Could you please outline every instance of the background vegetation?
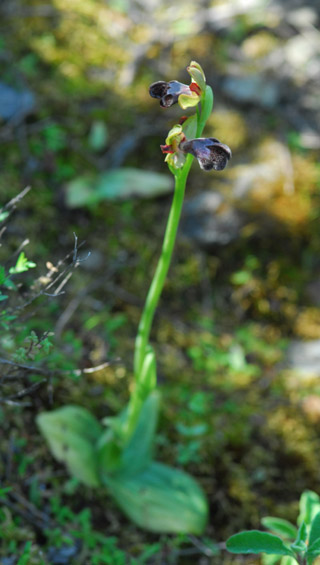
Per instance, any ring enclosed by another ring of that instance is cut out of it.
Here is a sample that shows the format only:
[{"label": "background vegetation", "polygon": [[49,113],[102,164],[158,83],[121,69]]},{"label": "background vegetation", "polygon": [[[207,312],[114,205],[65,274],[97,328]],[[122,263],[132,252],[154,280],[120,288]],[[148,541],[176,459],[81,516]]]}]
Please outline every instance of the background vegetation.
[{"label": "background vegetation", "polygon": [[[255,0],[249,2],[85,0],[2,0],[0,8],[0,192],[3,208],[0,252],[3,310],[0,321],[0,414],[2,433],[0,460],[2,491],[0,515],[1,564],[118,564],[259,563],[259,559],[230,556],[222,548],[227,537],[241,529],[259,526],[261,517],[271,514],[296,521],[299,497],[305,488],[319,492],[320,426],[319,374],[320,339],[319,126],[318,84],[320,72],[317,3]],[[210,524],[204,538],[148,535],[128,522],[106,496],[79,486],[51,456],[34,423],[38,412],[67,404],[84,405],[100,418],[117,413],[126,403],[131,380],[134,339],[143,302],[157,259],[171,199],[169,179],[151,184],[152,177],[127,177],[123,167],[168,174],[159,149],[180,110],[163,111],[148,94],[148,85],[157,79],[187,81],[185,68],[192,59],[200,62],[215,93],[215,109],[205,134],[230,145],[234,156],[225,172],[203,174],[195,163],[191,172],[180,236],[152,335],[158,355],[158,370],[163,398],[158,449],[160,459],[187,470],[200,481],[210,500]],[[32,188],[18,201],[10,202],[29,184]],[[120,168],[120,180],[105,175]]]}]

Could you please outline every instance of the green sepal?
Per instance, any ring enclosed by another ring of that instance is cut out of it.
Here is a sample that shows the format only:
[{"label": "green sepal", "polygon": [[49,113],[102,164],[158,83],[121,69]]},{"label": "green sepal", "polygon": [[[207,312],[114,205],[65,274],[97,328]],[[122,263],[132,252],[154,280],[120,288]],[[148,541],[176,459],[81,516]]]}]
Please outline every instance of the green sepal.
[{"label": "green sepal", "polygon": [[298,533],[297,528],[287,520],[275,517],[268,516],[261,519],[261,523],[262,521],[263,526],[274,533],[279,535],[287,539],[295,539]]},{"label": "green sepal", "polygon": [[173,126],[168,133],[165,143],[168,145],[172,145],[173,141],[179,136],[182,134],[182,126],[179,124],[177,124]]},{"label": "green sepal", "polygon": [[202,68],[197,62],[194,61],[193,60],[187,68],[187,70],[192,79],[197,83],[202,91],[205,91],[206,85],[206,78],[204,72]]},{"label": "green sepal", "polygon": [[173,154],[167,154],[165,160],[165,162],[167,162],[170,169],[174,169],[171,171],[174,175],[176,169],[181,169],[184,165],[186,160],[185,155],[180,151],[178,151]]},{"label": "green sepal", "polygon": [[161,533],[186,533],[200,535],[206,526],[208,510],[206,498],[202,490],[195,480],[184,472],[153,461],[144,471],[133,476],[122,475],[118,476],[108,476],[103,479],[111,494],[119,506],[130,519],[140,527],[150,531]]},{"label": "green sepal", "polygon": [[182,168],[185,162],[185,157],[183,153],[179,149],[179,144],[183,138],[184,134],[182,129],[182,125],[176,124],[171,128],[165,141],[166,144],[171,146],[174,153],[168,153],[165,158],[165,162],[167,162],[170,170],[175,175],[175,170]]},{"label": "green sepal", "polygon": [[255,530],[241,532],[232,536],[226,541],[226,549],[232,553],[257,554],[261,553],[293,556],[293,552],[284,543],[279,537],[272,534]]},{"label": "green sepal", "polygon": [[95,456],[95,446],[102,432],[102,428],[94,416],[84,408],[70,405],[51,412],[44,412],[37,416],[37,424],[48,443],[52,453],[57,460],[65,463],[70,473],[87,486],[96,487],[100,485],[97,469],[97,464]]}]

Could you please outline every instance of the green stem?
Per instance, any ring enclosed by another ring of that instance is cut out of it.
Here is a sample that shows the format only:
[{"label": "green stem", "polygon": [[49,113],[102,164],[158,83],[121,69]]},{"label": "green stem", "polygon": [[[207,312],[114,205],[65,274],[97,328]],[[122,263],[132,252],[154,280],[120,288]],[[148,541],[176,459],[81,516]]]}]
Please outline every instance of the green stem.
[{"label": "green stem", "polygon": [[[152,323],[157,305],[163,288],[170,264],[173,251],[182,208],[187,178],[193,161],[193,156],[189,154],[183,167],[175,172],[175,190],[172,205],[167,224],[161,255],[150,287],[142,314],[138,330],[135,347],[134,364],[134,369],[135,379],[138,380],[140,375],[147,350]],[[205,124],[212,110],[213,100],[213,96],[211,88],[207,86],[201,100],[201,114],[197,106],[197,137],[201,136]]]},{"label": "green stem", "polygon": [[188,155],[185,163],[182,169],[177,171],[175,175],[175,188],[173,200],[168,220],[163,243],[161,255],[148,293],[138,330],[135,347],[134,366],[135,377],[138,378],[143,364],[149,339],[152,323],[154,316],[170,265],[180,218],[184,197],[186,182],[194,156]]}]

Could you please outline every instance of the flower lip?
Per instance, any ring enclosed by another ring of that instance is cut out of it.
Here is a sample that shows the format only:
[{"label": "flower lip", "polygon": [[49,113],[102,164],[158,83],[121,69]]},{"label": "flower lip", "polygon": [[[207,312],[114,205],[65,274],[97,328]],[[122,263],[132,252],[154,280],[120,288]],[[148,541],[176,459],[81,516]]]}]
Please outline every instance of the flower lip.
[{"label": "flower lip", "polygon": [[184,94],[188,96],[192,95],[192,91],[189,86],[174,80],[169,82],[162,81],[158,81],[150,85],[149,89],[149,93],[151,97],[160,99],[160,106],[166,108],[167,108],[178,102],[178,99],[181,94]]},{"label": "flower lip", "polygon": [[168,83],[164,81],[159,81],[152,83],[149,88],[149,93],[151,97],[156,98],[161,98],[167,93]]},{"label": "flower lip", "polygon": [[197,158],[200,166],[203,170],[208,171],[213,169],[219,171],[224,169],[232,155],[230,148],[215,138],[200,138],[191,140],[182,141],[179,146],[180,150],[185,153],[190,153]]}]

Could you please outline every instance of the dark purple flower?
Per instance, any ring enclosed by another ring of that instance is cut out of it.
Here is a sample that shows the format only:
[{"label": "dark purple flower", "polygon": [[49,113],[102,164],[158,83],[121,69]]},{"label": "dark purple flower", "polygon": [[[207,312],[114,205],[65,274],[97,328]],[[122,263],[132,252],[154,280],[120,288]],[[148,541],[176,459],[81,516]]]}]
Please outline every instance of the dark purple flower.
[{"label": "dark purple flower", "polygon": [[[152,84],[149,89],[150,96],[156,98],[160,99],[160,107],[167,108],[178,102],[178,99],[181,94],[185,94],[188,96],[194,96],[193,92],[195,91],[195,86],[191,90],[190,86],[184,84],[174,80],[169,82],[162,81],[158,81]],[[200,92],[199,86],[198,88],[199,92]]]},{"label": "dark purple flower", "polygon": [[179,146],[180,150],[185,153],[190,153],[197,158],[200,166],[203,170],[208,171],[213,169],[219,171],[224,169],[232,155],[230,148],[215,138],[199,138],[197,139],[182,141]]}]

